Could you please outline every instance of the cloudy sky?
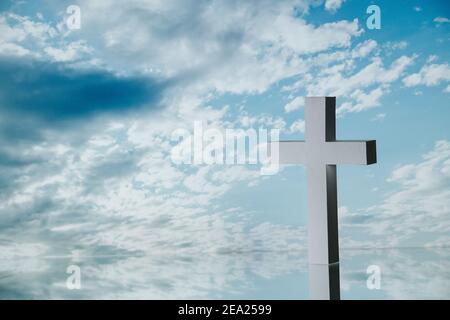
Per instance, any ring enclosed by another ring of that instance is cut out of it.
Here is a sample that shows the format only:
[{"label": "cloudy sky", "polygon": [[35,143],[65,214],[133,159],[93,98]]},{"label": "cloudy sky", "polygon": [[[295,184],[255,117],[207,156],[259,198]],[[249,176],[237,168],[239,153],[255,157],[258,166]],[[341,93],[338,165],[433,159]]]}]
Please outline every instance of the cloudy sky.
[{"label": "cloudy sky", "polygon": [[[192,130],[195,121],[222,128],[279,128],[283,139],[304,139],[304,96],[337,96],[337,139],[377,139],[378,164],[368,167],[338,167],[340,238],[342,248],[447,247],[450,240],[450,104],[450,6],[448,1],[382,1],[330,0],[264,1],[132,0],[126,2],[93,0],[67,1],[37,1],[1,1],[0,8],[0,251],[1,257],[95,255],[226,253],[264,251],[303,251],[306,247],[306,175],[302,166],[287,167],[274,176],[261,176],[257,165],[178,165],[170,159],[172,131],[181,128]],[[366,9],[374,1],[381,9],[381,30],[368,30]],[[68,5],[81,7],[81,29],[72,30],[66,25]]]}]

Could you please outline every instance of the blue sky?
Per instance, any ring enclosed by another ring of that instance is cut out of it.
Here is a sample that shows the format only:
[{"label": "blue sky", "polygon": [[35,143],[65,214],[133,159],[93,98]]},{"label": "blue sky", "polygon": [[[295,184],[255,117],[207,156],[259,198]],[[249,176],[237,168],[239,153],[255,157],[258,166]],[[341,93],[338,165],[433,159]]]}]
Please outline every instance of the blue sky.
[{"label": "blue sky", "polygon": [[[211,126],[227,128],[263,127],[280,129],[282,138],[303,139],[303,96],[336,96],[338,106],[337,139],[377,139],[378,164],[369,167],[339,166],[338,180],[341,247],[448,247],[450,226],[450,132],[448,128],[450,84],[450,6],[447,1],[235,1],[129,1],[122,3],[107,1],[3,1],[0,10],[0,244],[5,254],[31,256],[69,255],[75,251],[86,255],[173,252],[184,253],[306,249],[306,179],[303,167],[285,167],[278,175],[262,177],[257,166],[195,166],[174,164],[170,159],[171,133],[178,128],[192,129],[195,120],[205,121]],[[76,3],[81,9],[81,30],[69,30],[66,25],[66,7]],[[381,8],[381,30],[366,29],[367,8],[372,3]]]}]

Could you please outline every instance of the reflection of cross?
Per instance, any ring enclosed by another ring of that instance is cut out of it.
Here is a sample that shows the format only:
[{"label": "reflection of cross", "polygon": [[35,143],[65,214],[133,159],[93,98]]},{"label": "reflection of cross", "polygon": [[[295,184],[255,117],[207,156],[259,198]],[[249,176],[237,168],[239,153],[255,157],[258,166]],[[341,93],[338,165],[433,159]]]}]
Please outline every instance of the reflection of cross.
[{"label": "reflection of cross", "polygon": [[376,163],[376,141],[336,141],[335,97],[310,97],[306,99],[305,122],[306,126],[305,141],[281,141],[273,145],[279,148],[279,164],[306,164],[307,170],[308,234],[309,264],[330,264],[339,262],[337,201],[336,164],[354,164],[367,165]]}]

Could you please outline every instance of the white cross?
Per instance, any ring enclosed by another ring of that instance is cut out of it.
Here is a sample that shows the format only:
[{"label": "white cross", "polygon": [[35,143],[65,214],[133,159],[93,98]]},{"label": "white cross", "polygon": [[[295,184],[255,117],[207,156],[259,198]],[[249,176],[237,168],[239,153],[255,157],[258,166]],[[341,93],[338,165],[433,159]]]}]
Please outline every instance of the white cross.
[{"label": "white cross", "polygon": [[335,97],[306,97],[305,122],[306,126],[305,135],[305,141],[281,141],[273,143],[272,151],[278,148],[280,164],[305,164],[307,168],[308,233],[309,264],[330,264],[339,262],[338,227],[337,200],[336,164],[351,164],[368,165],[376,163],[376,141],[336,141],[336,117]]}]

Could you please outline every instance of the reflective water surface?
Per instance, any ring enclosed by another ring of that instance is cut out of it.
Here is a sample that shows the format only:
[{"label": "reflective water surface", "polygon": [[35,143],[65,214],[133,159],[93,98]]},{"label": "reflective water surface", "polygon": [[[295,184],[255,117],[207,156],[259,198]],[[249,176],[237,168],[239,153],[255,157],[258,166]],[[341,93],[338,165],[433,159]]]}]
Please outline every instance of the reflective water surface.
[{"label": "reflective water surface", "polygon": [[[0,299],[306,299],[310,298],[309,287],[309,269],[306,258],[306,252],[239,252],[241,253],[206,254],[194,256],[156,255],[70,257],[4,258],[0,261]],[[450,247],[440,249],[389,249],[341,250],[340,277],[340,295],[342,299],[450,299]],[[66,282],[69,275],[65,272],[70,265],[79,266],[81,271],[81,289],[72,290],[67,289]],[[370,265],[378,266],[381,272],[380,289],[368,289],[367,280],[369,276],[366,272]]]}]

